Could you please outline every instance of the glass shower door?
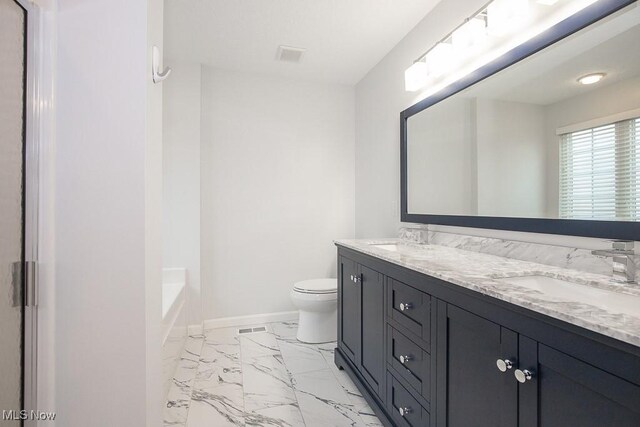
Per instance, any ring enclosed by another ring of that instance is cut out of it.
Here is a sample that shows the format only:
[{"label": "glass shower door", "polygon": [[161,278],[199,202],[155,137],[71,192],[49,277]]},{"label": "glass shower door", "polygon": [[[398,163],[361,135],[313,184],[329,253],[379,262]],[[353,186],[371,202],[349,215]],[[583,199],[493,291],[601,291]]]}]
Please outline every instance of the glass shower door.
[{"label": "glass shower door", "polygon": [[21,424],[18,413],[23,407],[24,325],[24,236],[25,212],[24,208],[25,133],[26,19],[26,11],[13,0],[0,0],[0,426],[17,426]]}]

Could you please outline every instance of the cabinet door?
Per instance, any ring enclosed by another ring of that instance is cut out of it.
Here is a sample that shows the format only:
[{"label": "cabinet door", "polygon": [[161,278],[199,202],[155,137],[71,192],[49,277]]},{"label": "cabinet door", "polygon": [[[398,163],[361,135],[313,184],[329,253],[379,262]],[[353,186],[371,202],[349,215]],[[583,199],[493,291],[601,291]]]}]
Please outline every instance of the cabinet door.
[{"label": "cabinet door", "polygon": [[385,375],[384,362],[384,333],[385,329],[384,322],[384,276],[379,273],[362,265],[361,268],[362,315],[362,337],[360,363],[361,372],[371,387],[376,391],[379,396],[384,396],[385,391],[384,382]]},{"label": "cabinet door", "polygon": [[437,425],[455,427],[515,427],[517,423],[517,381],[514,380],[513,369],[501,373],[496,364],[498,359],[506,359],[515,360],[517,353],[517,333],[451,305],[438,300],[437,367]]},{"label": "cabinet door", "polygon": [[569,426],[584,427],[640,427],[640,387],[598,368],[521,335],[520,340],[520,354],[521,358],[519,369],[531,371],[531,379],[519,385],[520,407],[520,427],[565,427]]},{"label": "cabinet door", "polygon": [[356,263],[348,258],[340,257],[339,304],[339,322],[338,326],[339,340],[339,346],[346,356],[350,358],[352,362],[358,367],[361,344],[361,282],[358,275]]}]

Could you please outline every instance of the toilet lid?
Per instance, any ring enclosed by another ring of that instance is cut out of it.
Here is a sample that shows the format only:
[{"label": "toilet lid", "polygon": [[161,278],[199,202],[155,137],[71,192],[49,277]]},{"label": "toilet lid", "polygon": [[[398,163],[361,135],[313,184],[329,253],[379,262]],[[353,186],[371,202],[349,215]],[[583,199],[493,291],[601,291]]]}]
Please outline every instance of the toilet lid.
[{"label": "toilet lid", "polygon": [[294,285],[294,290],[298,292],[318,294],[337,293],[337,279],[313,279],[299,282]]}]

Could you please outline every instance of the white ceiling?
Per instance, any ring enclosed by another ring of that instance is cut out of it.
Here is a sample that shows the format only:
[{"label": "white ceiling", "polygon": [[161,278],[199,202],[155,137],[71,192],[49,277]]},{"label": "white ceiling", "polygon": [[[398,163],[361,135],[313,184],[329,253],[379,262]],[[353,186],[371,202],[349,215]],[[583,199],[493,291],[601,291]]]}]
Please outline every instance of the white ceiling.
[{"label": "white ceiling", "polygon": [[[584,30],[491,77],[461,93],[461,97],[470,98],[476,97],[543,105],[548,105],[640,75],[640,57],[637,46],[640,39],[640,8],[635,8],[625,13],[607,19]],[[577,82],[578,77],[595,72],[603,72],[608,75],[599,83],[587,86],[582,85]]]},{"label": "white ceiling", "polygon": [[[172,61],[196,61],[218,68],[248,72],[256,72],[302,79],[354,85],[365,75],[441,0],[165,0],[164,54],[168,65]],[[279,45],[307,48],[302,60],[299,64],[276,61],[276,53]]]}]

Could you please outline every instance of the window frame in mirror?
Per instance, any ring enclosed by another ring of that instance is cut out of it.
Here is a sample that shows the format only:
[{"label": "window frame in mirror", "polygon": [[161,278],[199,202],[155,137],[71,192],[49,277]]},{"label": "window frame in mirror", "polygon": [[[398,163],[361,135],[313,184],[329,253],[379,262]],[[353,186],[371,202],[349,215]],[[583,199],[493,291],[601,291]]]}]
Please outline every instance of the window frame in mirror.
[{"label": "window frame in mirror", "polygon": [[640,7],[639,0],[599,0],[493,61],[481,67],[447,87],[404,110],[400,114],[401,207],[401,222],[501,230],[553,234],[613,239],[640,240],[640,223],[625,221],[578,220],[538,218],[478,216],[421,214],[408,212],[408,177],[407,120],[414,115],[454,95],[577,32],[622,9],[635,3],[635,7]]}]

